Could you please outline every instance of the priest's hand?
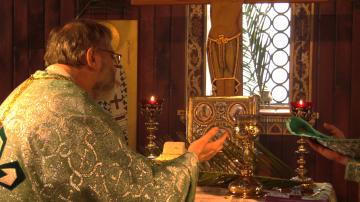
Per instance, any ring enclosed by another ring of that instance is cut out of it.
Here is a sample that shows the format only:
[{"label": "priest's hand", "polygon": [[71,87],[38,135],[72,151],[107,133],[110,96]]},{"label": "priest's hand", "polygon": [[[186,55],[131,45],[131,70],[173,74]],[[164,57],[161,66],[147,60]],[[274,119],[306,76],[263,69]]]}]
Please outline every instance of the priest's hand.
[{"label": "priest's hand", "polygon": [[[339,153],[329,149],[321,145],[314,140],[310,139],[306,139],[307,142],[314,151],[315,149],[315,151],[323,156],[328,159],[334,161],[343,165],[346,165],[348,161],[348,158],[345,156]],[[328,130],[332,136],[339,138],[345,138],[345,136],[343,132],[332,124],[324,123],[324,128]]]},{"label": "priest's hand", "polygon": [[210,159],[218,153],[223,147],[223,145],[225,141],[229,136],[228,132],[225,130],[221,130],[225,132],[216,140],[212,140],[218,132],[221,132],[219,128],[215,127],[211,129],[208,132],[200,138],[190,144],[188,151],[191,152],[195,153],[197,155],[200,162],[206,161]]}]

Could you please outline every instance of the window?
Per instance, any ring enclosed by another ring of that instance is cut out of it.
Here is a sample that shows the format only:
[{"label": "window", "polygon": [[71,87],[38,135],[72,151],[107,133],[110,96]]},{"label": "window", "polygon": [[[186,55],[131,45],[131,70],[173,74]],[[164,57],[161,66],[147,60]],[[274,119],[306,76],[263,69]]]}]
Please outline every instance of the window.
[{"label": "window", "polygon": [[[250,95],[259,92],[259,89],[271,91],[272,96],[271,104],[287,104],[289,101],[289,81],[290,59],[290,34],[291,12],[290,4],[286,3],[265,3],[261,4],[243,4],[243,11],[243,80],[244,84],[243,91],[243,95]],[[206,68],[206,95],[212,95],[212,89],[208,65]],[[211,24],[210,19],[210,6],[208,6],[207,25],[207,33],[209,32]],[[258,42],[256,47],[253,41],[250,44],[252,32],[256,34]],[[259,51],[263,51],[263,58],[259,59]],[[259,71],[259,67],[264,67],[264,71]],[[256,26],[251,27],[251,24],[256,24]],[[253,23],[255,21],[258,23]]]}]

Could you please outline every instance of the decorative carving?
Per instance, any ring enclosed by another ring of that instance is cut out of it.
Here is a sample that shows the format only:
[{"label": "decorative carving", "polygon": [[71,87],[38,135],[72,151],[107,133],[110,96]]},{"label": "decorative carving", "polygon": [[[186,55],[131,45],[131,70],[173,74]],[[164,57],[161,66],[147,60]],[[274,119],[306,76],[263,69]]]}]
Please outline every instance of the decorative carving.
[{"label": "decorative carving", "polygon": [[285,113],[260,113],[260,119],[258,125],[259,123],[260,130],[262,135],[288,135],[289,133],[286,128],[286,122],[290,116],[289,114]]},{"label": "decorative carving", "polygon": [[[311,85],[312,73],[312,42],[314,7],[314,5],[309,3],[297,3],[292,5],[292,37],[291,50],[290,91],[290,95],[289,100],[300,100],[300,98],[307,100],[311,100],[312,89]],[[187,97],[200,96],[204,91],[204,83],[205,61],[205,26],[206,10],[204,6],[200,5],[192,5],[188,7],[187,57]],[[261,114],[259,125],[262,134],[279,135],[289,134],[284,124],[289,117],[289,113],[273,113]]]},{"label": "decorative carving", "polygon": [[206,32],[205,34],[206,9],[206,5],[188,5],[187,8],[187,28],[186,53],[187,79],[186,81],[187,97],[199,96],[203,94],[205,75],[204,77],[205,67],[205,55],[206,49],[205,44]]},{"label": "decorative carving", "polygon": [[[244,143],[239,135],[249,134],[250,132],[262,134],[258,130],[257,120],[259,119],[259,100],[258,96],[227,96],[221,97],[211,96],[209,97],[194,97],[190,98],[187,116],[187,138],[189,142],[196,140],[204,134],[211,128],[215,126],[227,131],[230,135],[229,139],[224,143],[224,147],[221,152],[208,162],[200,164],[200,171],[214,173],[241,173],[244,168]],[[287,178],[292,176],[292,171],[282,162],[271,154],[262,146],[256,141],[254,143],[256,148],[257,156],[256,161],[257,165],[256,172],[261,173],[268,173],[275,177]],[[249,123],[256,123],[256,128],[250,125],[255,125]],[[198,114],[201,112],[204,116]],[[273,162],[270,166],[269,162]]]},{"label": "decorative carving", "polygon": [[291,50],[291,60],[290,91],[290,100],[311,100],[311,95],[312,89],[311,85],[312,75],[312,54],[313,27],[314,4],[292,4],[292,13]]},{"label": "decorative carving", "polygon": [[[307,100],[311,100],[311,94],[312,90],[311,86],[312,70],[312,39],[314,4],[307,3],[292,4],[292,37],[291,53],[292,51],[291,59],[290,92],[290,100],[298,100],[302,98]],[[201,13],[199,8],[205,8],[201,5],[194,6],[189,7],[188,25],[197,25],[192,27],[188,26],[188,38],[196,41],[188,40],[188,51],[187,49],[188,60],[187,64],[188,68],[188,96],[195,96],[200,94],[194,94],[194,92],[202,92],[203,85],[202,79],[196,76],[201,76],[205,74],[201,72],[196,72],[205,65],[204,58],[205,58],[204,51],[202,51],[203,45],[201,44],[205,44],[203,32],[199,31],[199,28],[204,28],[205,20],[198,20],[206,16],[205,12],[202,13],[203,17],[200,16]],[[202,34],[200,38],[195,35],[193,34]],[[188,63],[192,61],[192,65]],[[203,58],[198,58],[200,56]],[[201,66],[196,66],[196,64]]]},{"label": "decorative carving", "polygon": [[201,165],[203,171],[210,171],[230,173],[240,173],[242,164],[241,155],[241,150],[240,148],[242,144],[240,139],[234,134],[234,129],[236,125],[241,129],[240,133],[243,134],[247,123],[238,121],[239,117],[242,117],[251,115],[255,116],[258,112],[258,105],[255,97],[237,96],[232,96],[228,97],[196,97],[190,98],[188,113],[188,124],[187,133],[189,142],[192,142],[200,137],[211,128],[215,126],[226,130],[231,135],[225,146],[222,153],[218,155],[208,162]]}]

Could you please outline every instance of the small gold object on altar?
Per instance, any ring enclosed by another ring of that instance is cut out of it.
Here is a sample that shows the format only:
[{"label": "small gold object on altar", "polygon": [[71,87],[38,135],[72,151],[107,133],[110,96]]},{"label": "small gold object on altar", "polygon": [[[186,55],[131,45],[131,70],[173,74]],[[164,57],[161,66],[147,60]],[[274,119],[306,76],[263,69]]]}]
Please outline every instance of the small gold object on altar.
[{"label": "small gold object on altar", "polygon": [[[308,189],[313,185],[313,180],[309,177],[306,176],[308,170],[306,168],[306,156],[309,152],[305,146],[306,142],[304,138],[305,137],[300,137],[297,141],[298,147],[296,151],[294,152],[296,153],[298,157],[297,162],[298,167],[294,170],[297,174],[297,176],[293,177],[292,180],[295,180],[301,182],[303,188]],[[312,112],[312,103],[301,100],[298,102],[291,102],[291,109],[292,115],[303,119],[313,125],[318,117],[318,113],[314,112]]]},{"label": "small gold object on altar", "polygon": [[155,133],[158,129],[159,121],[158,123],[159,116],[162,110],[162,106],[163,100],[158,100],[153,96],[148,100],[143,100],[140,107],[140,111],[143,116],[144,116],[146,129],[148,134],[147,135],[148,142],[146,146],[147,158],[154,160],[157,156],[155,151],[159,148],[158,147],[155,142],[156,137]]},{"label": "small gold object on altar", "polygon": [[[236,116],[235,136],[238,138],[241,143],[241,148],[243,152],[242,161],[242,165],[240,169],[239,178],[229,184],[228,188],[231,194],[241,198],[256,198],[262,196],[262,185],[253,178],[254,168],[255,151],[254,144],[254,139],[259,135],[259,129],[256,124],[257,124],[257,119],[255,115],[242,115],[240,116]],[[241,127],[241,122],[245,123],[242,129]]]}]

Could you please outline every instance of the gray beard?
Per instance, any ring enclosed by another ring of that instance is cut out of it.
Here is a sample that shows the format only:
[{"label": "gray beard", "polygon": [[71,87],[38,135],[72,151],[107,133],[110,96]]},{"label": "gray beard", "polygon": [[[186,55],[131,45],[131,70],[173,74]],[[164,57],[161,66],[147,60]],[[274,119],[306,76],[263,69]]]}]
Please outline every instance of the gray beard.
[{"label": "gray beard", "polygon": [[98,83],[94,85],[93,90],[95,98],[97,98],[103,94],[104,94],[110,91],[114,88],[114,83],[115,83],[114,81],[105,85]]}]

